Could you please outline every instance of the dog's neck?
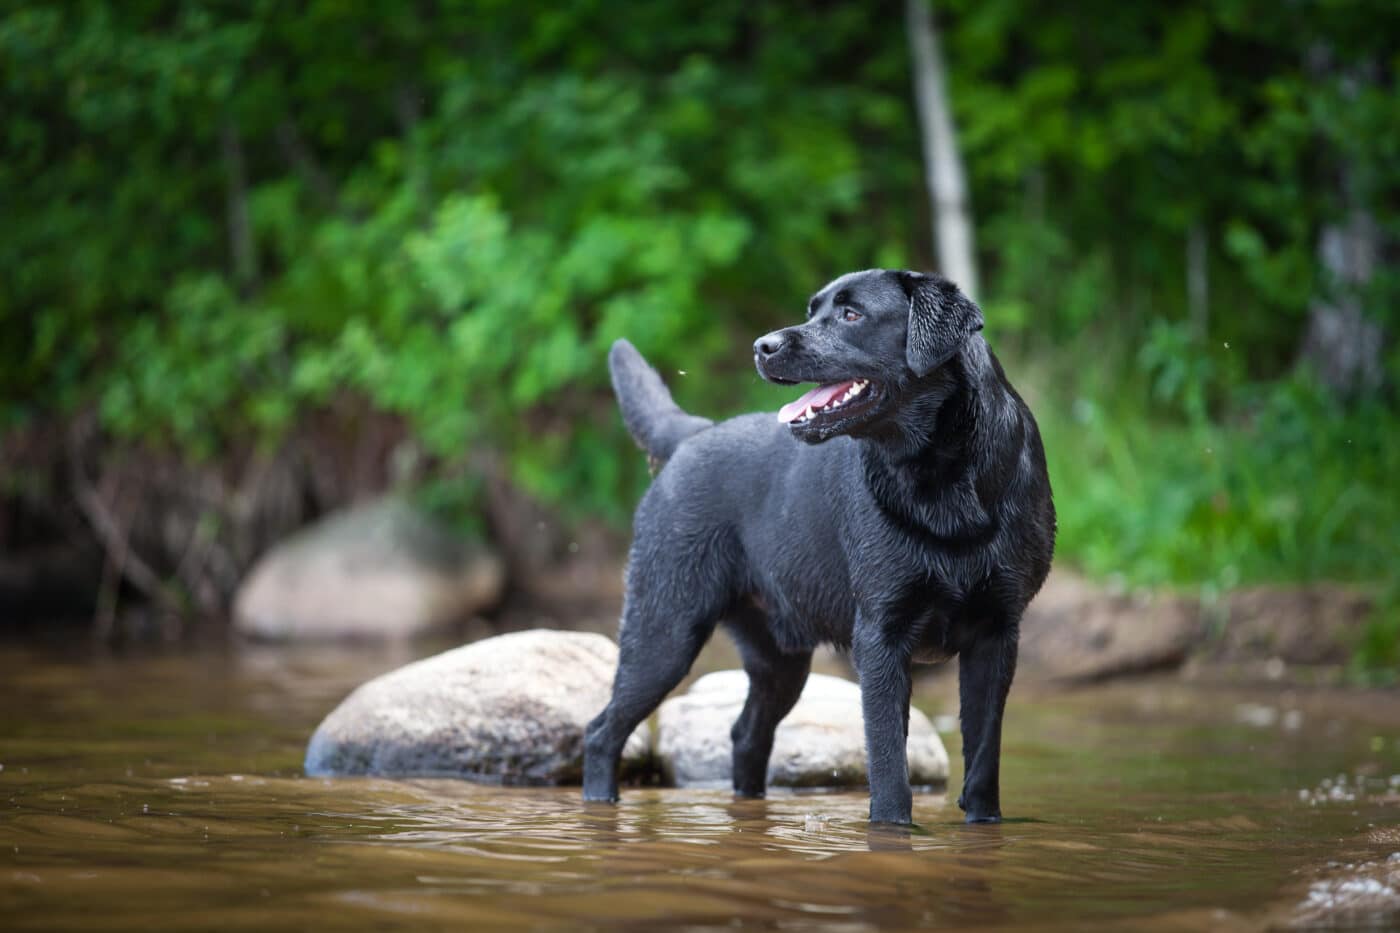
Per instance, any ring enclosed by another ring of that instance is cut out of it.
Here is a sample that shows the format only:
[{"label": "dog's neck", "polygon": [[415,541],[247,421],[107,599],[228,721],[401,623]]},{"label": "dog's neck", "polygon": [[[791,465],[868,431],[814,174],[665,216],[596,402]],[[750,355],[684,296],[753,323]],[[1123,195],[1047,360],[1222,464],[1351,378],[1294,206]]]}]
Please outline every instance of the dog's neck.
[{"label": "dog's neck", "polygon": [[961,448],[977,448],[981,433],[989,429],[990,421],[1003,417],[1010,404],[999,365],[981,334],[973,334],[955,355],[933,372],[897,387],[902,400],[894,416],[865,438],[865,446],[895,467],[925,462],[930,458],[947,459]]},{"label": "dog's neck", "polygon": [[903,387],[904,402],[882,431],[863,438],[860,445],[869,489],[879,506],[897,520],[943,538],[983,534],[991,521],[981,506],[973,478],[984,475],[998,451],[990,439],[1004,432],[1004,421],[1016,418],[1014,402],[1007,390],[999,365],[981,335],[974,333],[956,355],[932,373]]}]

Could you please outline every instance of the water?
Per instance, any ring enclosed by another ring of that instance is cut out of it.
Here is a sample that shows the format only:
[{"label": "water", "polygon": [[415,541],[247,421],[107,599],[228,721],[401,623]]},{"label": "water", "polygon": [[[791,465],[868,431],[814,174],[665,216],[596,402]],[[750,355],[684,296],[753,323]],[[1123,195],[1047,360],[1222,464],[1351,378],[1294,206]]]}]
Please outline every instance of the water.
[{"label": "water", "polygon": [[[1000,929],[1251,929],[1313,922],[1400,927],[1400,749],[1400,703],[1394,695],[1225,690],[1166,679],[1056,694],[1017,684],[1005,735],[1004,798],[1008,823],[966,828],[948,796],[916,797],[914,832],[869,828],[864,794],[777,794],[766,801],[735,801],[725,793],[634,788],[617,807],[582,805],[575,789],[500,789],[439,780],[309,780],[299,772],[304,743],[319,719],[356,683],[410,658],[341,650],[237,650],[153,657],[80,657],[0,645],[0,926],[9,929],[289,928],[656,929],[868,930],[928,926],[982,926]],[[933,717],[955,712],[947,678],[923,683],[915,701]]]}]

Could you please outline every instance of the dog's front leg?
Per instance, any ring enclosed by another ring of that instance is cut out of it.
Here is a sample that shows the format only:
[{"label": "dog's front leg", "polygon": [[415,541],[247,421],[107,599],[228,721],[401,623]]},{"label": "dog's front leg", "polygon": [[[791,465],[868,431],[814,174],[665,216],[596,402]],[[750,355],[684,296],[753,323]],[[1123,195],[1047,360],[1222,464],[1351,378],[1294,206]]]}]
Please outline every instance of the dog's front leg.
[{"label": "dog's front leg", "polygon": [[906,749],[911,687],[911,656],[909,650],[891,638],[880,623],[868,618],[858,618],[853,639],[853,657],[860,682],[871,800],[869,817],[872,822],[906,824],[912,823],[912,795],[909,781]]},{"label": "dog's front leg", "polygon": [[1002,721],[1007,697],[1016,669],[1019,625],[1014,622],[1001,625],[991,625],[961,649],[959,658],[960,714],[963,741],[964,781],[958,804],[965,812],[967,822],[999,822],[1001,818],[999,791],[999,767]]}]

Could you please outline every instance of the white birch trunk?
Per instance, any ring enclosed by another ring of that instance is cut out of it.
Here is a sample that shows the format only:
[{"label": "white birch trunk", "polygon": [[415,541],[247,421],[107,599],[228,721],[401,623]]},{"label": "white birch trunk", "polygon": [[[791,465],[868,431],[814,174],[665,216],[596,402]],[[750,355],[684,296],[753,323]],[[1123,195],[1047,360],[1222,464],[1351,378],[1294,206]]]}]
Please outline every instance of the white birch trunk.
[{"label": "white birch trunk", "polygon": [[1360,298],[1371,281],[1378,251],[1379,230],[1370,212],[1362,208],[1352,208],[1344,224],[1328,224],[1322,228],[1318,250],[1320,264],[1325,271],[1323,295],[1313,301],[1309,311],[1309,322],[1300,355],[1333,391],[1343,394],[1371,393],[1380,388],[1384,378],[1381,351],[1384,336],[1381,327],[1367,316]]},{"label": "white birch trunk", "polygon": [[[1351,160],[1342,154],[1337,169],[1337,192],[1346,211],[1344,218],[1323,225],[1319,235],[1318,260],[1323,272],[1321,288],[1310,305],[1308,326],[1299,355],[1333,391],[1345,395],[1374,393],[1382,386],[1384,375],[1381,354],[1385,336],[1380,325],[1367,314],[1363,305],[1381,252],[1382,232],[1368,204],[1370,196]],[[1307,66],[1317,79],[1336,82],[1344,95],[1353,98],[1361,88],[1379,81],[1375,62],[1367,60],[1340,64],[1326,43],[1316,43],[1307,50]]]},{"label": "white birch trunk", "polygon": [[957,146],[956,131],[947,94],[946,75],[936,26],[927,0],[906,0],[906,19],[911,51],[916,102],[923,144],[924,160],[938,252],[939,271],[975,300],[978,290],[972,221],[968,203],[966,176]]}]

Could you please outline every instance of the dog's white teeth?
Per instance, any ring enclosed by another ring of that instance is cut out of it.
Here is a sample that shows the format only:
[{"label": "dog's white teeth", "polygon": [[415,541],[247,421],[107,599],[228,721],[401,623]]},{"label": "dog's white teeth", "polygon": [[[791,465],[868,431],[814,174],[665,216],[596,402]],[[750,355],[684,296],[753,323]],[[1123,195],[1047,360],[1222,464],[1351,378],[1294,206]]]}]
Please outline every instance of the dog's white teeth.
[{"label": "dog's white teeth", "polygon": [[810,404],[806,409],[803,416],[803,420],[811,419],[814,415],[814,410]]}]

